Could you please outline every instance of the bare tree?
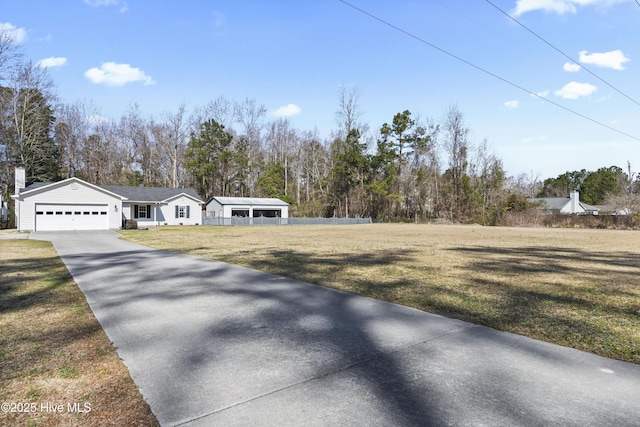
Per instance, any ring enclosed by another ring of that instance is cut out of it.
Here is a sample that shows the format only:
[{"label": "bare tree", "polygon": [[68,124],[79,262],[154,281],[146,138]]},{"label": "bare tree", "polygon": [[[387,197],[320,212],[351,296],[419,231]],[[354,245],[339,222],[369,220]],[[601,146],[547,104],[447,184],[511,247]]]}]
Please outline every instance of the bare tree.
[{"label": "bare tree", "polygon": [[263,155],[261,144],[261,133],[264,126],[264,120],[267,111],[264,105],[258,105],[254,99],[247,98],[241,102],[234,104],[234,115],[236,122],[240,124],[240,129],[239,133],[246,143],[247,173],[245,179],[247,188],[250,195],[256,192],[260,169],[263,162]]},{"label": "bare tree", "polygon": [[53,82],[45,69],[37,66],[30,62],[17,65],[11,69],[8,86],[0,89],[0,105],[2,109],[2,123],[0,123],[1,138],[5,146],[6,160],[15,165],[25,166],[28,181],[44,181],[56,179],[58,175],[57,162],[57,151],[52,136],[54,118],[52,105],[56,102]]},{"label": "bare tree", "polygon": [[23,53],[14,36],[8,31],[4,30],[0,30],[0,84],[4,81],[8,80],[12,70],[20,64],[22,63]]},{"label": "bare tree", "polygon": [[335,115],[339,131],[339,135],[337,135],[337,139],[344,139],[352,129],[357,129],[363,136],[365,132],[364,125],[360,121],[363,113],[359,105],[359,93],[357,89],[353,88],[348,88],[344,86],[340,86],[338,93],[338,105],[339,107]]},{"label": "bare tree", "polygon": [[106,120],[100,113],[96,106],[90,103],[79,101],[73,104],[59,104],[56,109],[55,138],[56,143],[60,151],[60,164],[62,176],[66,178],[76,176],[83,171],[86,165],[83,153],[83,144],[89,139],[90,135],[96,134],[96,125]]},{"label": "bare tree", "polygon": [[190,130],[186,115],[186,105],[180,104],[176,112],[172,113],[167,112],[162,114],[162,124],[153,126],[157,150],[161,159],[169,160],[169,164],[164,166],[166,176],[171,178],[169,185],[173,188],[177,188],[182,186],[183,165],[183,159],[186,148]]},{"label": "bare tree", "polygon": [[266,146],[267,161],[282,168],[284,181],[283,195],[289,195],[289,184],[290,162],[297,150],[298,140],[298,132],[293,128],[288,120],[282,118],[272,122],[269,126],[266,137]]},{"label": "bare tree", "polygon": [[449,108],[443,125],[444,147],[448,156],[448,161],[449,167],[444,175],[444,185],[440,189],[446,193],[439,199],[445,204],[448,211],[450,220],[460,220],[464,210],[467,195],[469,188],[467,178],[468,157],[471,143],[468,138],[469,130],[465,125],[462,113],[454,106]]}]

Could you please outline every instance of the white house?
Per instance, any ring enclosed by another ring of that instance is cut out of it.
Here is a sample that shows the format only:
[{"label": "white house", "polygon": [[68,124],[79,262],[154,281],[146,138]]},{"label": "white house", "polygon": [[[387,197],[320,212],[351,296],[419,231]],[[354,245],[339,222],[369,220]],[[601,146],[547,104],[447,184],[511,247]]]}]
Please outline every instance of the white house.
[{"label": "white house", "polygon": [[548,213],[575,214],[589,214],[598,215],[599,209],[596,207],[580,202],[578,191],[572,191],[569,197],[536,198],[527,199],[530,202],[540,204],[540,209]]},{"label": "white house", "polygon": [[289,204],[277,198],[254,198],[232,197],[213,197],[206,205],[206,211],[208,216],[213,217],[232,218],[230,217],[243,217],[256,218],[260,217],[273,218],[288,218],[288,214]]},{"label": "white house", "polygon": [[101,186],[88,183],[76,177],[53,183],[35,183],[28,186],[24,185],[24,168],[16,170],[16,188],[13,197],[15,203],[16,228],[21,231],[84,230],[101,230],[121,228],[126,220],[136,220],[139,226],[164,225],[194,225],[202,223],[202,207],[204,203],[193,189],[175,189],[151,187]]}]

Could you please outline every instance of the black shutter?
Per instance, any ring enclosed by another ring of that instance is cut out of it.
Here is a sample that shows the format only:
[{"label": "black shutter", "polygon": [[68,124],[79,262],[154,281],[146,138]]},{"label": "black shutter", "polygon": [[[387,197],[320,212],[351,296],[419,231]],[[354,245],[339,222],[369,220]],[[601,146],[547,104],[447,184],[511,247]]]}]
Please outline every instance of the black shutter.
[{"label": "black shutter", "polygon": [[175,218],[179,218],[179,207],[177,204],[175,207]]},{"label": "black shutter", "polygon": [[138,209],[138,205],[134,205],[134,218],[138,218],[138,211],[139,213]]},{"label": "black shutter", "polygon": [[149,218],[151,218],[151,205],[147,205],[147,213],[146,217]]},{"label": "black shutter", "polygon": [[186,208],[186,218],[189,219],[190,217],[190,206],[187,205]]}]

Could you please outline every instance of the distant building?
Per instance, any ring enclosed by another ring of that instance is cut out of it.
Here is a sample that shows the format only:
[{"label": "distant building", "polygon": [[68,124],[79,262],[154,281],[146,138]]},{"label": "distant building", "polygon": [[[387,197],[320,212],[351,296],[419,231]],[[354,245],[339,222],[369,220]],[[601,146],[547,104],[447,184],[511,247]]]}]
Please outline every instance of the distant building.
[{"label": "distant building", "polygon": [[288,218],[288,214],[289,204],[277,198],[255,198],[233,197],[213,197],[206,205],[206,211],[208,216],[225,218],[240,217],[257,218],[261,217],[270,218]]},{"label": "distant building", "polygon": [[584,214],[599,215],[599,208],[594,206],[589,205],[580,201],[578,191],[572,191],[569,197],[534,198],[527,199],[530,203],[539,205],[539,209],[549,214],[559,213],[562,214]]}]

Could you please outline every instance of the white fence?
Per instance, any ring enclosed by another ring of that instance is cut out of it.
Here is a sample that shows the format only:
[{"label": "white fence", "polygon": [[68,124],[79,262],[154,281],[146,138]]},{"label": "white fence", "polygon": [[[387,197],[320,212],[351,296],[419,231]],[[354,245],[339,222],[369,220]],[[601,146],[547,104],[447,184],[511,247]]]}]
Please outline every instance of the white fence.
[{"label": "white fence", "polygon": [[339,218],[335,217],[329,218],[317,217],[319,218],[296,217],[282,218],[260,217],[256,218],[242,217],[215,217],[203,216],[203,225],[220,226],[239,226],[262,225],[339,225],[362,224],[368,224],[372,223],[372,218]]}]

